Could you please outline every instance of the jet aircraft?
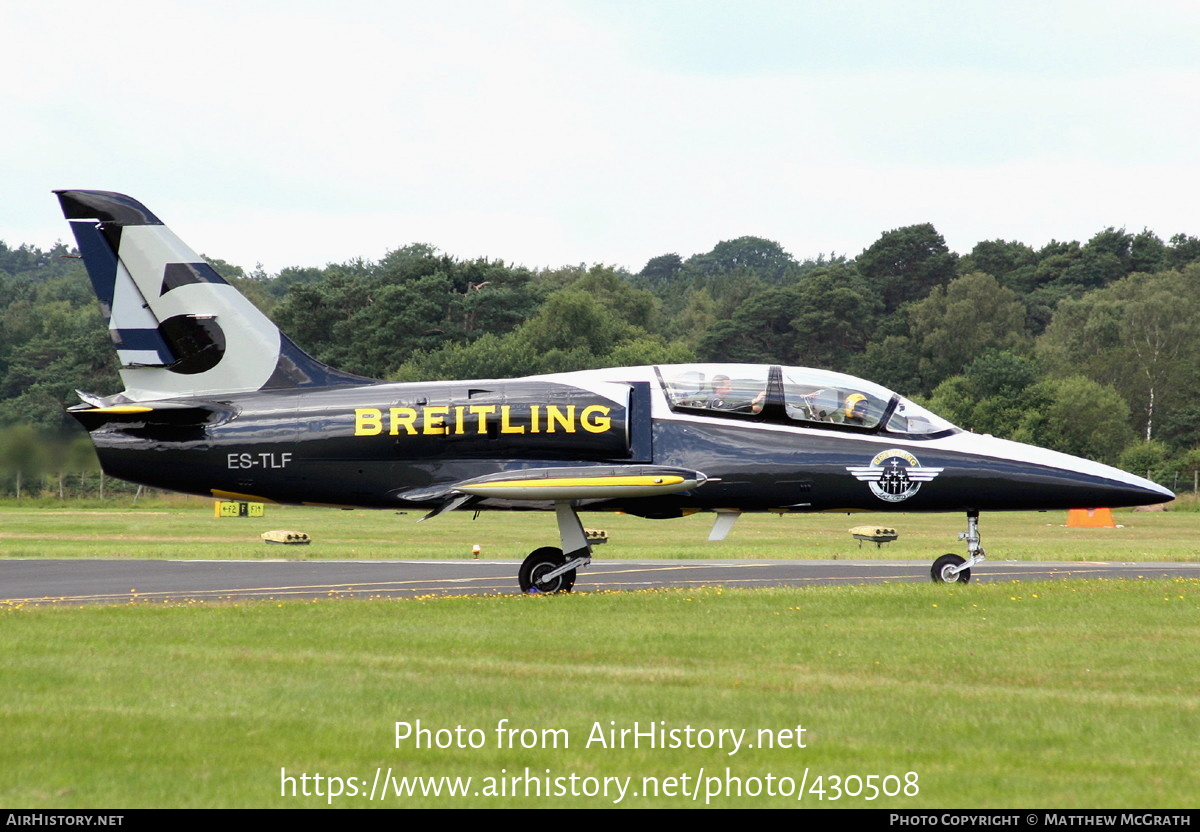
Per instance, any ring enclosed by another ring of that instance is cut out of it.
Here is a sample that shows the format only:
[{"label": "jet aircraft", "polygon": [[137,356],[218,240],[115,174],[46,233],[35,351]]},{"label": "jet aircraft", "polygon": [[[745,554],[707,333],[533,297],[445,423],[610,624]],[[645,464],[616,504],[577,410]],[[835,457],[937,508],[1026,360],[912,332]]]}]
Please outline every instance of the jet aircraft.
[{"label": "jet aircraft", "polygon": [[966,513],[966,556],[943,554],[930,568],[933,581],[965,583],[984,556],[977,523],[981,511],[1133,506],[1173,500],[1171,492],[1147,480],[1096,462],[960,429],[903,396],[864,379],[830,371],[773,365],[701,364],[616,368],[507,379],[387,383],[342,372],[307,355],[141,203],[123,194],[86,190],[56,191],[99,300],[120,360],[123,392],[103,397],[85,393],[70,412],[89,432],[105,472],[132,482],[224,499],[361,508],[422,509],[432,516],[454,509],[551,509],[556,512],[561,546],[538,548],[525,559],[518,574],[521,591],[568,592],[593,553],[578,511],[621,511],[648,518],[672,518],[699,511],[716,513],[710,540],[722,540],[742,512],[890,511]]}]

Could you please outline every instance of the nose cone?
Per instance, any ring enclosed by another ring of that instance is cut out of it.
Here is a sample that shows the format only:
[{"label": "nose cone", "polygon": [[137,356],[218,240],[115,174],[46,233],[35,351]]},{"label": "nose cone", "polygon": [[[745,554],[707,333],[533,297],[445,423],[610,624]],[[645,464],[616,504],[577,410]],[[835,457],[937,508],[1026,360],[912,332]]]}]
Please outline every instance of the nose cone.
[{"label": "nose cone", "polygon": [[1094,505],[1078,506],[1083,508],[1135,506],[1146,505],[1168,502],[1175,499],[1175,494],[1170,490],[1149,480],[1129,474],[1118,469],[1109,469],[1124,474],[1128,481],[1118,482],[1111,481],[1103,486],[1099,486],[1100,496],[1108,496],[1108,502],[1099,501]]},{"label": "nose cone", "polygon": [[1008,508],[1026,508],[1044,510],[1079,508],[1123,507],[1155,504],[1173,500],[1176,496],[1167,488],[1114,467],[1066,454],[994,437],[963,432],[948,439],[963,452],[989,460],[983,467],[996,479],[996,489],[1007,492],[1007,496],[995,495],[996,502]]}]

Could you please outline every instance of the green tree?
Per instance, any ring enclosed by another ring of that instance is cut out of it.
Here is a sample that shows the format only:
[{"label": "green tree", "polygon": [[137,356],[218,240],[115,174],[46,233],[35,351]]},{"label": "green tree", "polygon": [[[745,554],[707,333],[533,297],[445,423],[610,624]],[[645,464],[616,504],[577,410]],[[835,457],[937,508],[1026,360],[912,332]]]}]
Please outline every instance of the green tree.
[{"label": "green tree", "polygon": [[116,357],[108,333],[94,300],[82,307],[68,300],[35,301],[11,305],[1,319],[4,334],[0,360],[0,424],[27,423],[46,433],[62,433],[73,429],[74,421],[64,413],[66,407],[79,402],[75,389],[102,394],[117,392],[121,387],[116,372]]},{"label": "green tree", "polygon": [[1145,229],[1133,238],[1130,247],[1130,270],[1134,272],[1155,273],[1168,268],[1167,249],[1163,241],[1155,234],[1147,229]]},{"label": "green tree", "polygon": [[792,332],[789,361],[795,364],[843,371],[854,356],[864,350],[875,332],[882,305],[866,281],[854,267],[845,264],[815,270],[803,276],[796,284],[794,305],[790,325]]},{"label": "green tree", "polygon": [[65,474],[78,476],[80,485],[79,492],[83,493],[86,489],[86,481],[90,474],[96,474],[99,483],[101,468],[94,446],[89,436],[76,436],[69,442],[68,451],[65,463]]},{"label": "green tree", "polygon": [[604,353],[627,333],[627,325],[589,293],[573,289],[565,289],[552,294],[536,315],[520,328],[518,336],[539,352],[547,353],[553,350],[571,351],[580,347],[592,354]]},{"label": "green tree", "polygon": [[413,244],[390,252],[378,264],[357,260],[327,268],[318,278],[306,273],[295,278],[291,289],[272,311],[275,322],[316,358],[337,367],[373,377],[385,377],[417,351],[428,353],[487,334],[505,334],[533,316],[544,294],[529,271],[486,260],[459,261],[426,244]]},{"label": "green tree", "polygon": [[526,341],[511,334],[503,336],[486,333],[476,340],[466,343],[453,343],[436,350],[418,350],[412,353],[406,361],[388,375],[389,380],[403,382],[449,379],[505,378],[526,376],[543,371],[539,352]]},{"label": "green tree", "polygon": [[931,409],[962,427],[978,432],[1009,438],[1016,436],[1029,413],[1041,410],[1049,404],[1042,390],[1033,389],[1039,378],[1038,366],[1033,359],[1014,351],[992,351],[983,354],[966,367],[963,374],[950,377],[939,384],[927,403]]},{"label": "green tree", "polygon": [[[996,432],[983,429],[975,421],[975,415],[980,399],[967,378],[962,375],[956,375],[943,380],[923,403],[931,410],[960,427],[977,432]],[[996,435],[1004,436],[1003,432]]]},{"label": "green tree", "polygon": [[883,302],[885,313],[892,313],[905,303],[923,298],[935,287],[947,284],[954,278],[957,256],[948,249],[943,238],[930,223],[926,223],[892,230],[883,235],[855,259],[858,270],[876,290]]},{"label": "green tree", "polygon": [[645,290],[636,288],[625,274],[612,267],[595,265],[579,276],[568,288],[573,291],[587,293],[619,319],[628,325],[652,331],[657,324],[658,312],[658,303],[653,294]]},{"label": "green tree", "polygon": [[1181,233],[1172,236],[1169,241],[1170,245],[1167,251],[1167,265],[1173,269],[1181,269],[1188,264],[1200,262],[1200,238]]},{"label": "green tree", "polygon": [[664,292],[677,290],[680,276],[684,266],[682,258],[676,252],[651,258],[637,275],[639,285],[643,286],[660,295]]},{"label": "green tree", "polygon": [[646,336],[624,341],[616,345],[612,350],[602,357],[602,366],[622,367],[661,364],[682,364],[697,361],[697,355],[684,344],[677,342],[668,342],[657,336]]},{"label": "green tree", "polygon": [[710,292],[705,288],[700,288],[689,293],[687,303],[672,325],[672,330],[678,338],[693,348],[708,330],[717,322],[717,306]]},{"label": "green tree", "polygon": [[812,270],[786,286],[765,288],[747,297],[726,317],[719,316],[697,343],[697,352],[703,360],[754,363],[773,363],[843,369],[854,354],[862,351],[873,333],[881,305],[865,281],[851,265],[840,264]]},{"label": "green tree", "polygon": [[1092,237],[1084,247],[1084,253],[1107,254],[1113,256],[1121,263],[1124,269],[1128,269],[1131,259],[1131,249],[1135,238],[1124,230],[1108,227]]},{"label": "green tree", "polygon": [[1131,441],[1133,434],[1128,424],[1129,410],[1121,396],[1113,389],[1081,376],[1042,381],[1030,389],[1029,400],[1035,407],[1028,412],[1014,438],[1020,441],[1049,448],[1077,456],[1114,463],[1122,450]]},{"label": "green tree", "polygon": [[884,384],[897,392],[910,396],[918,396],[927,392],[922,380],[922,374],[918,352],[912,338],[906,335],[890,334],[869,343],[865,351],[850,360],[848,369],[850,373]]},{"label": "green tree", "polygon": [[18,499],[22,496],[23,483],[43,473],[47,462],[45,449],[33,427],[27,424],[16,424],[0,429],[0,466],[13,479],[15,495]]},{"label": "green tree", "polygon": [[1058,281],[1065,286],[1071,287],[1076,295],[1088,290],[1105,286],[1117,281],[1128,273],[1128,256],[1123,258],[1105,251],[1087,249],[1064,270]]},{"label": "green tree", "polygon": [[1162,474],[1167,467],[1170,456],[1170,450],[1166,444],[1156,440],[1141,440],[1128,445],[1120,454],[1118,465],[1123,469],[1151,479]]},{"label": "green tree", "polygon": [[757,293],[741,303],[731,317],[717,321],[698,342],[697,353],[703,361],[726,361],[744,363],[768,363],[795,364],[795,332],[791,323],[798,303],[799,290],[793,287],[785,288],[771,288]]},{"label": "green tree", "polygon": [[1016,285],[1028,279],[1028,275],[1032,275],[1037,256],[1032,248],[1021,242],[998,240],[978,242],[970,253],[961,259],[958,264],[958,272],[965,275],[974,272],[981,272],[992,275],[1003,285],[1016,291],[1028,290],[1034,287],[1023,285]]},{"label": "green tree", "polygon": [[909,328],[919,356],[919,365],[924,389],[931,389],[947,377],[960,373],[969,363],[990,350],[1023,349],[1029,344],[1024,331],[1025,309],[1015,293],[1003,287],[990,275],[976,272],[956,279],[945,287],[935,286],[927,298],[912,305],[908,312]]},{"label": "green tree", "polygon": [[688,267],[701,275],[726,275],[736,273],[752,273],[769,283],[778,283],[798,264],[777,242],[754,236],[746,236],[720,242],[708,253],[694,256],[687,261]]},{"label": "green tree", "polygon": [[1118,389],[1137,416],[1139,428],[1146,440],[1153,438],[1159,411],[1180,405],[1179,393],[1193,388],[1200,356],[1200,300],[1193,288],[1200,271],[1194,273],[1164,272],[1153,275],[1136,274],[1075,300],[1064,300],[1038,346],[1050,369],[1060,374],[1080,373]]}]

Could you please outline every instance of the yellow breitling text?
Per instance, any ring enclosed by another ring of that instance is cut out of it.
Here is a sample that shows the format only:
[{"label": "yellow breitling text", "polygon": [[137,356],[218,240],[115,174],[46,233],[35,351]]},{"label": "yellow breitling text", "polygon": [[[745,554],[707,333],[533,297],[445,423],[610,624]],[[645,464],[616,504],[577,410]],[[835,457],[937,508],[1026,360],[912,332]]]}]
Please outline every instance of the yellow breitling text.
[{"label": "yellow breitling text", "polygon": [[611,429],[611,408],[603,405],[589,405],[577,411],[577,405],[531,405],[515,409],[510,405],[456,405],[419,407],[355,408],[355,436],[397,435],[447,435],[486,434],[490,431],[502,434],[574,433],[580,428],[589,433],[603,433]]}]

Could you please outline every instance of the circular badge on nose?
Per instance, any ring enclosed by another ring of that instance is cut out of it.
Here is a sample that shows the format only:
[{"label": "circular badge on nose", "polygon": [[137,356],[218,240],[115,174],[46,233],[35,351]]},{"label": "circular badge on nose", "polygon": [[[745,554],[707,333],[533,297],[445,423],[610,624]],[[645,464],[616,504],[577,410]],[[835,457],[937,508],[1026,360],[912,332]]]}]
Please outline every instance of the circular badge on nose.
[{"label": "circular badge on nose", "polygon": [[923,483],[931,481],[942,472],[943,468],[923,467],[914,455],[902,449],[888,449],[875,455],[868,466],[848,466],[846,470],[859,480],[867,482],[870,489],[879,499],[892,503],[901,502],[915,495]]}]

